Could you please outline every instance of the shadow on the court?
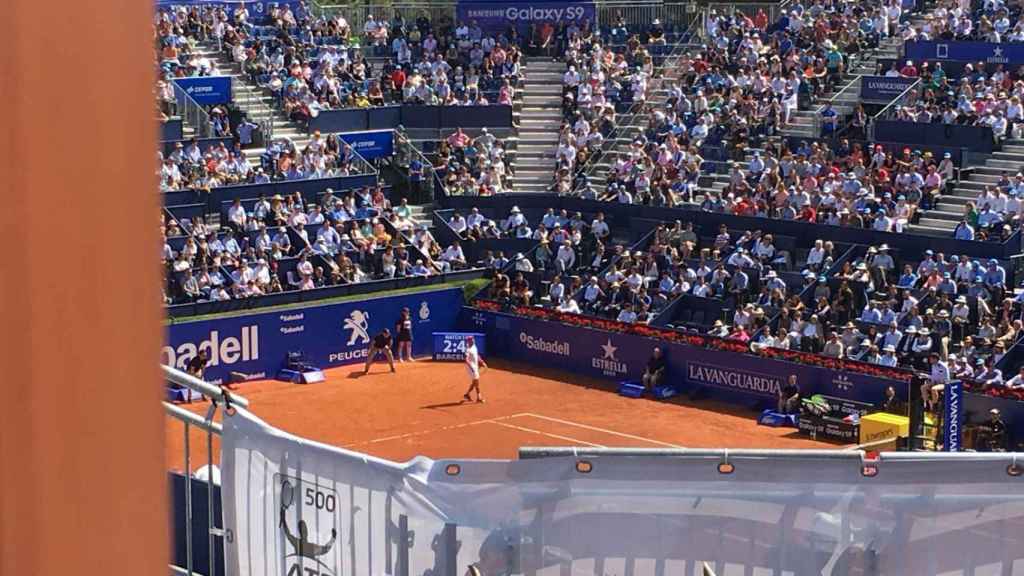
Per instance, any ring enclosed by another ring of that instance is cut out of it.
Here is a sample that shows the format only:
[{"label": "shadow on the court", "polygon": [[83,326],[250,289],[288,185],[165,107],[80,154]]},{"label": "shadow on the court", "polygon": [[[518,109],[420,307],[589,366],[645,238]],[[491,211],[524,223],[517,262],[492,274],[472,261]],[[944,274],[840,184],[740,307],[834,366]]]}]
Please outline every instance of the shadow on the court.
[{"label": "shadow on the court", "polygon": [[461,406],[466,405],[474,405],[475,403],[462,400],[458,401],[442,403],[421,406],[420,409],[426,410],[430,410],[448,408]]}]

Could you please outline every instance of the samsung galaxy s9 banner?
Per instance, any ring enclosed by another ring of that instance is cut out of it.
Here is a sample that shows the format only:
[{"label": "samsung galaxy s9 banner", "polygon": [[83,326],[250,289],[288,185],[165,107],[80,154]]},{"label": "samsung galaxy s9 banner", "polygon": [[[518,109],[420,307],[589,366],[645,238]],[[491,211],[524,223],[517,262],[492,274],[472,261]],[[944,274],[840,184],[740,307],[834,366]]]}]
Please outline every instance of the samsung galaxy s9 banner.
[{"label": "samsung galaxy s9 banner", "polygon": [[459,2],[457,8],[458,20],[462,22],[476,22],[484,31],[495,33],[504,32],[510,27],[515,27],[521,34],[527,32],[531,26],[549,24],[553,26],[563,23],[567,24],[571,22],[581,24],[585,21],[594,24],[596,15],[595,3],[587,2],[573,2],[536,0],[521,2],[489,2],[485,1]]}]

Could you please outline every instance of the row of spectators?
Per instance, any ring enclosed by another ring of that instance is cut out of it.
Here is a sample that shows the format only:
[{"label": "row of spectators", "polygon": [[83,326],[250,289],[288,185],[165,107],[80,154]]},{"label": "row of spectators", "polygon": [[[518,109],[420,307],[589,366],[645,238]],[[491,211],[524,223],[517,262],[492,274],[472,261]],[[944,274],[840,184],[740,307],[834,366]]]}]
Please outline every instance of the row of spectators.
[{"label": "row of spectators", "polygon": [[1006,42],[1024,42],[1024,23],[1020,19],[1020,7],[1000,0],[974,3],[951,0],[942,0],[936,3],[934,10],[923,17],[923,22],[915,26],[905,25],[902,30],[904,38],[910,40],[980,41],[997,43]]},{"label": "row of spectators", "polygon": [[922,85],[909,94],[907,104],[896,108],[895,119],[914,122],[989,126],[997,142],[1007,138],[1020,138],[1024,132],[1024,110],[1021,100],[1024,95],[1024,82],[1019,73],[1005,70],[1003,64],[997,64],[990,74],[985,63],[967,64],[959,78],[950,78],[940,62],[931,63],[921,62],[919,69],[912,60],[907,60],[900,69],[895,61],[885,75],[922,78]]},{"label": "row of spectators", "polygon": [[[293,22],[282,19],[268,27],[233,27],[225,38],[226,49],[254,82],[266,87],[277,97],[281,107],[295,121],[304,122],[325,109],[378,106],[394,102],[457,105],[511,104],[520,75],[521,47],[504,35],[485,35],[475,22],[457,25],[446,18],[434,23],[425,15],[410,23],[397,13],[391,21],[368,18],[361,35],[354,34],[344,17],[306,18]],[[390,55],[378,70],[364,55],[367,48],[380,57]]]},{"label": "row of spectators", "polygon": [[438,146],[435,169],[440,173],[446,190],[449,194],[489,196],[511,190],[511,166],[507,163],[506,152],[506,143],[495,137],[485,126],[475,138],[468,135],[460,128],[443,139]]},{"label": "row of spectators", "polygon": [[[235,140],[230,148],[223,142],[204,148],[195,137],[186,145],[179,141],[168,155],[158,151],[160,190],[198,189],[205,190],[221,186],[239,184],[261,184],[273,181],[336,177],[357,173],[362,163],[350,145],[333,134],[324,137],[317,130],[309,142],[300,149],[290,138],[282,136],[270,142],[261,156],[259,166],[252,167],[244,152],[245,140]],[[256,125],[246,120],[239,127],[240,132],[253,129]]]},{"label": "row of spectators", "polygon": [[250,204],[237,199],[225,211],[221,227],[208,226],[203,218],[182,221],[164,216],[161,223],[161,232],[164,239],[162,258],[167,270],[168,282],[165,294],[168,304],[249,297],[289,290],[307,290],[320,287],[407,276],[426,276],[450,270],[454,265],[439,258],[440,251],[428,229],[414,221],[407,202],[391,207],[381,187],[335,194],[330,189],[316,202],[307,202],[299,192],[288,196],[261,197]]}]

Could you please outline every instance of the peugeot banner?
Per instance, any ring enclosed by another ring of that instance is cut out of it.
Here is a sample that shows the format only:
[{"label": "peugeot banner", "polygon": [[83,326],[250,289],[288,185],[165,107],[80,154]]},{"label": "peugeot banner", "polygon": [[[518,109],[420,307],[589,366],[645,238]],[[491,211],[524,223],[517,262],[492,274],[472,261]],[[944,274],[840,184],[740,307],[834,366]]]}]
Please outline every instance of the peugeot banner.
[{"label": "peugeot banner", "polygon": [[585,21],[595,24],[596,20],[596,11],[595,4],[591,2],[577,2],[562,0],[528,0],[515,2],[479,1],[460,1],[457,6],[457,19],[462,22],[477,22],[487,33],[503,33],[510,27],[516,27],[520,34],[527,33],[531,25],[551,24],[555,26],[561,23],[575,22],[580,25]]},{"label": "peugeot banner", "polygon": [[241,372],[250,379],[271,378],[282,368],[287,352],[302,352],[315,365],[321,368],[364,362],[372,336],[386,327],[393,330],[401,309],[408,306],[413,320],[413,354],[418,355],[430,354],[433,346],[432,332],[450,331],[454,328],[462,301],[461,289],[455,288],[389,297],[208,320],[171,324],[167,330],[167,342],[162,351],[161,362],[182,369],[201,350],[206,350],[209,358],[206,379],[213,383],[223,383],[231,372]]}]

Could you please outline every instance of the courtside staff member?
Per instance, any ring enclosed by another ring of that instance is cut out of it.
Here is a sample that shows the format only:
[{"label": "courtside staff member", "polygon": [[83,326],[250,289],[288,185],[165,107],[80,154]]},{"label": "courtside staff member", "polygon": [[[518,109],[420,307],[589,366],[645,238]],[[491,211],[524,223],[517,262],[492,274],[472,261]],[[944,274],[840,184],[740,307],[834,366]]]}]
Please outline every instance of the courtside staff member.
[{"label": "courtside staff member", "polygon": [[[205,370],[209,362],[208,354],[206,349],[201,349],[196,356],[189,360],[186,366],[186,372],[190,375],[205,382],[204,376]],[[186,403],[192,403],[192,389],[186,387]],[[205,395],[201,399],[206,400]]]},{"label": "courtside staff member", "polygon": [[386,328],[371,339],[371,341],[364,371],[364,375],[368,373],[378,354],[383,354],[386,358],[390,367],[391,372],[395,372],[394,357],[390,348],[391,342],[391,332]]},{"label": "courtside staff member", "polygon": [[396,339],[397,355],[399,362],[404,362],[406,357],[410,362],[414,361],[412,350],[412,338],[413,340],[412,330],[413,324],[410,311],[407,307],[402,310],[399,319],[396,324]]},{"label": "courtside staff member", "polygon": [[480,391],[480,368],[487,368],[487,364],[480,356],[473,336],[466,336],[465,362],[471,381],[470,387],[466,392],[463,397],[466,401],[472,401],[471,392],[476,391],[476,402],[483,403],[484,401]]}]

